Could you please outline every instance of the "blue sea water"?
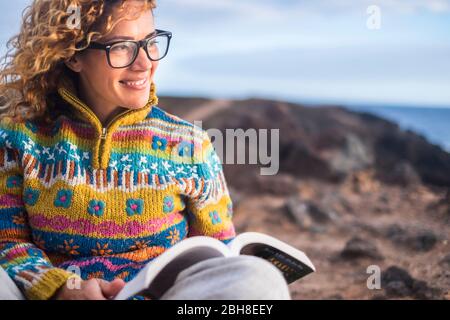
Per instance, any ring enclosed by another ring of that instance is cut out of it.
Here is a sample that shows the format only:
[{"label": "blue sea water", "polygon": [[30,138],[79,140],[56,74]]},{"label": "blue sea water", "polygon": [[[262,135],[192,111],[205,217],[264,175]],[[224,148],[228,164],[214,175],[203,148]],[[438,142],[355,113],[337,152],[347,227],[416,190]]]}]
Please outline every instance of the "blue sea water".
[{"label": "blue sea water", "polygon": [[401,128],[411,130],[425,137],[429,141],[440,146],[449,153],[450,151],[450,108],[417,107],[383,106],[348,106],[349,109],[357,111],[368,112],[392,121],[397,123]]}]

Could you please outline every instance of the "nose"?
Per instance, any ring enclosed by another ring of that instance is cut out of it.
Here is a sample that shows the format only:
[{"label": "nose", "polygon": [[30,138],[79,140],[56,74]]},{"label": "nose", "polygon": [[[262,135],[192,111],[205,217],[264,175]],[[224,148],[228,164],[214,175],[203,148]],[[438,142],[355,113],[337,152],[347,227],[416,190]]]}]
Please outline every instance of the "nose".
[{"label": "nose", "polygon": [[148,57],[144,49],[142,48],[143,47],[139,48],[138,56],[137,56],[135,61],[131,66],[131,70],[151,70],[152,66],[152,62]]}]

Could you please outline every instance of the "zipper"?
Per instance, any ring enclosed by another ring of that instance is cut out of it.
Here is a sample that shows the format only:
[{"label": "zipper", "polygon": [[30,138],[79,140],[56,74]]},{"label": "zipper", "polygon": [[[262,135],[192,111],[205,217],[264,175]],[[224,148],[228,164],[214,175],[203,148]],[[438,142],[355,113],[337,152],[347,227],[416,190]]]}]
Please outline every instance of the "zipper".
[{"label": "zipper", "polygon": [[100,139],[105,140],[106,140],[107,130],[108,129],[104,127],[103,129],[102,127],[102,135],[101,133]]},{"label": "zipper", "polygon": [[128,114],[136,111],[136,109],[130,110],[125,111],[116,116],[110,121],[106,127],[103,127],[102,123],[98,118],[96,114],[88,107],[81,102],[69,92],[64,92],[64,95],[75,103],[88,113],[96,123],[98,128],[101,128],[100,137],[100,142],[98,156],[98,164],[101,169],[101,156],[104,152],[103,148],[106,141],[108,130],[114,122],[116,122],[119,118],[123,117]]},{"label": "zipper", "polygon": [[110,121],[106,127],[102,127],[102,125],[100,121],[97,117],[93,112],[89,110],[93,114],[100,124],[102,128],[101,134],[100,137],[100,142],[98,156],[98,161],[100,169],[101,167],[101,158],[105,151],[104,149],[104,145],[106,141],[108,130],[118,119],[123,117],[129,113],[130,113],[136,110],[128,110],[123,112],[116,116]]}]

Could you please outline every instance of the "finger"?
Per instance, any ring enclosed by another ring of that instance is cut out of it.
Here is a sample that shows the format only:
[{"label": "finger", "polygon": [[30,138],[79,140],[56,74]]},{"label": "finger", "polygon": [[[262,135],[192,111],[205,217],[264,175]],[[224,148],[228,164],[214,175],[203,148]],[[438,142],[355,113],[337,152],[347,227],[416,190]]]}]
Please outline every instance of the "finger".
[{"label": "finger", "polygon": [[102,295],[106,298],[110,297],[109,296],[108,294],[110,283],[108,281],[101,279],[97,278],[94,280],[96,280],[100,289]]},{"label": "finger", "polygon": [[117,278],[112,281],[113,282],[108,282],[103,280],[99,282],[103,295],[107,298],[111,298],[117,295],[120,290],[124,287],[125,283],[122,279]]},{"label": "finger", "polygon": [[117,278],[113,280],[110,285],[111,285],[111,289],[113,292],[113,296],[117,295],[123,288],[125,285],[126,284],[124,280],[119,278]]},{"label": "finger", "polygon": [[101,287],[99,279],[90,279],[92,280],[84,281],[83,285],[84,284],[82,292],[85,298],[83,299],[94,300],[106,300],[106,298],[103,293]]},{"label": "finger", "polygon": [[107,300],[107,297],[104,296],[102,292],[91,292],[87,295],[87,299],[90,300]]}]

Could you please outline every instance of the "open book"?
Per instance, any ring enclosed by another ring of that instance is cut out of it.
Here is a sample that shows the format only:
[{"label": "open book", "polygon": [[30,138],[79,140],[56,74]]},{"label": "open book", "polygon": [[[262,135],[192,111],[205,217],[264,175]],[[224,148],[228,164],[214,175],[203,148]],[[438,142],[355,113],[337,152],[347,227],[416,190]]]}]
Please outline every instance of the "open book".
[{"label": "open book", "polygon": [[273,237],[258,232],[246,232],[238,235],[231,241],[227,245],[215,238],[203,236],[196,236],[185,239],[175,245],[150,262],[137,274],[135,278],[128,282],[115,298],[115,300],[124,300],[137,294],[143,294],[157,300],[173,285],[180,272],[200,261],[216,257],[228,257],[242,255],[251,255],[263,258],[275,265],[283,274],[288,284],[293,282],[315,271],[315,267],[306,255],[301,251]]}]

